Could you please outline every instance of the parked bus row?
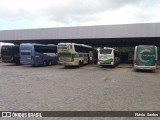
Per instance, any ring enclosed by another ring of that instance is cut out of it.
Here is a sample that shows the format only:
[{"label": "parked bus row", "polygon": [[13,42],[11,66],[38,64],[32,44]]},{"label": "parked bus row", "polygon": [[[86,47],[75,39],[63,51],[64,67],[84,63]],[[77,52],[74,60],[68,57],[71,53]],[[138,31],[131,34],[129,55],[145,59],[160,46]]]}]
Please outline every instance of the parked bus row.
[{"label": "parked bus row", "polygon": [[[9,63],[14,63],[17,65],[22,64],[22,65],[43,66],[55,64],[59,63],[59,64],[67,66],[65,67],[72,66],[78,66],[80,67],[84,65],[84,64],[95,63],[96,63],[96,58],[97,58],[96,54],[97,54],[95,49],[93,47],[86,45],[82,44],[70,43],[60,43],[57,45],[47,45],[43,44],[27,43],[23,43],[19,45],[3,45],[1,49],[2,62]],[[57,52],[58,49],[58,54]]]},{"label": "parked bus row", "polygon": [[[14,63],[17,65],[22,64],[22,65],[43,66],[49,65],[56,64],[62,65],[66,67],[72,66],[76,66],[80,67],[86,64],[96,64],[96,63],[101,66],[107,66],[105,65],[115,66],[119,64],[120,62],[121,55],[118,51],[113,48],[107,47],[95,49],[92,47],[88,45],[72,43],[60,43],[57,45],[52,44],[50,45],[31,43],[23,43],[19,45],[9,44],[4,44],[4,42],[2,46],[1,44],[1,54],[2,62],[9,63]],[[134,55],[132,51],[128,56],[129,61],[133,60],[133,66],[134,70],[143,69],[151,70],[155,70],[157,67],[158,57],[157,52],[157,48],[156,46],[148,45],[140,45],[135,47],[134,53]]]}]

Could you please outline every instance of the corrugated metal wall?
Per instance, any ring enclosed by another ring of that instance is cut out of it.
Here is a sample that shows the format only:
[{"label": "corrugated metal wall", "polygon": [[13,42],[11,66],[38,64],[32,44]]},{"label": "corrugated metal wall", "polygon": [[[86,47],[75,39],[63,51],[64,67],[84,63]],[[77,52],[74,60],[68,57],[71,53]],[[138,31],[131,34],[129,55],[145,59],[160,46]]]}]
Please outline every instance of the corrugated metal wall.
[{"label": "corrugated metal wall", "polygon": [[33,40],[37,39],[41,40],[46,39],[77,39],[100,38],[119,38],[146,37],[160,37],[160,23],[145,23],[141,24],[133,24],[115,25],[110,25],[92,26],[87,26],[73,27],[69,27],[51,28],[31,29],[17,30],[10,30],[0,31],[0,40]]}]

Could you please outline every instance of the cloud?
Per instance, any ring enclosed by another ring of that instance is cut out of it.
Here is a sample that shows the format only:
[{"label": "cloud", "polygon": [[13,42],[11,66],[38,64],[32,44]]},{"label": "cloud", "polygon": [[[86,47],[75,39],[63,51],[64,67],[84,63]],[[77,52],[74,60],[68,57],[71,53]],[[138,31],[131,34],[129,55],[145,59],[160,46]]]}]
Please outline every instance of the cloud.
[{"label": "cloud", "polygon": [[[137,1],[137,2],[140,0],[130,0],[127,2],[125,2],[129,0],[110,0],[93,0],[95,1],[89,0],[68,0],[67,3],[64,4],[63,2],[64,2],[63,0],[59,0],[59,2],[54,3],[49,6],[47,7],[49,8],[44,9],[43,13],[45,14],[48,19],[52,20],[61,21],[64,23],[66,22],[67,23],[73,20],[82,21],[87,20],[87,18],[93,18],[92,16],[96,15],[95,14],[111,10],[115,9],[114,10],[118,9],[127,4],[135,3]],[[80,19],[77,19],[78,18]]]},{"label": "cloud", "polygon": [[106,0],[66,0],[68,1],[62,0],[19,0],[1,0],[0,7],[0,16],[1,16],[8,19],[19,19],[37,17],[43,17],[41,16],[47,17],[51,19],[56,19],[58,20],[63,18],[67,18],[70,16],[73,18],[74,15],[87,15],[94,14],[105,11],[111,9],[115,9],[119,8],[124,5],[127,4],[136,3],[134,2],[139,0],[130,0]]},{"label": "cloud", "polygon": [[0,20],[3,21],[7,21],[7,23],[14,24],[16,25],[18,22],[25,21],[29,21],[28,23],[28,27],[49,27],[68,26],[89,25],[112,24],[122,24],[129,23],[146,22],[159,21],[160,16],[158,12],[160,8],[160,0],[44,0],[8,0],[0,0]]}]

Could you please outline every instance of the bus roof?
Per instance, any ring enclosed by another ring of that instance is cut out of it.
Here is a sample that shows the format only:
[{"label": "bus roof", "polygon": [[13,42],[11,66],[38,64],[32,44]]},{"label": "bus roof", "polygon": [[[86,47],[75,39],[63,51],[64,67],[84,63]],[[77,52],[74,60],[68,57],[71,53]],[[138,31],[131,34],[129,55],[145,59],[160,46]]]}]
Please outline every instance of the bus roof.
[{"label": "bus roof", "polygon": [[109,47],[104,47],[97,50],[106,50],[104,49],[108,50],[106,49],[111,49],[115,51],[119,52],[119,51],[113,48]]},{"label": "bus roof", "polygon": [[107,47],[102,48],[105,49],[113,49],[115,48]]},{"label": "bus roof", "polygon": [[9,46],[13,45],[11,46],[15,45],[12,43],[0,42],[0,46],[5,45],[11,45]]},{"label": "bus roof", "polygon": [[12,47],[16,45],[14,45],[4,45],[1,47]]},{"label": "bus roof", "polygon": [[64,44],[69,45],[74,44],[80,46],[82,46],[92,48],[92,46],[87,45],[83,44],[71,43],[58,43],[58,45],[63,45]]},{"label": "bus roof", "polygon": [[36,45],[43,46],[48,46],[57,47],[57,45],[53,44],[44,44],[32,43],[23,43],[20,45],[28,45],[32,46]]},{"label": "bus roof", "polygon": [[154,45],[139,45],[136,47],[157,47]]}]

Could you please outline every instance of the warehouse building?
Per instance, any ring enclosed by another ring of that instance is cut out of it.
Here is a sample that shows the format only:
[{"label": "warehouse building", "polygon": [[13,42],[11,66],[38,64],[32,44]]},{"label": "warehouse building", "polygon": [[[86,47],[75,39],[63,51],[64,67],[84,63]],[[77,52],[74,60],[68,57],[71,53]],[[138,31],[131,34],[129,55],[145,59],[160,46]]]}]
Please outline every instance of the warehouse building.
[{"label": "warehouse building", "polygon": [[0,33],[0,42],[11,42],[17,44],[28,42],[40,43],[49,44],[57,44],[60,42],[71,42],[87,44],[93,46],[97,47],[108,46],[112,47],[115,46],[123,46],[121,47],[140,45],[138,44],[155,45],[160,46],[160,23],[141,23],[137,24],[130,24],[112,25],[108,25],[90,26],[86,26],[68,27],[48,28],[31,29],[11,30],[1,30]]}]

